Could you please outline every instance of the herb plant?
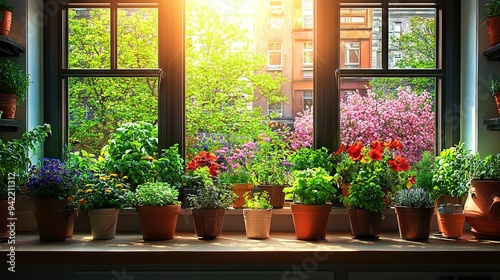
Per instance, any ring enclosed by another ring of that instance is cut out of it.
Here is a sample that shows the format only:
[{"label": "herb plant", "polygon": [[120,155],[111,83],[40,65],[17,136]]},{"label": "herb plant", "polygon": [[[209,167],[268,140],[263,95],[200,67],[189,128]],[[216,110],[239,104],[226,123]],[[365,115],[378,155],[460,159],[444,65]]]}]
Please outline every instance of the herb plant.
[{"label": "herb plant", "polygon": [[31,81],[28,74],[24,71],[21,67],[10,60],[6,59],[0,59],[0,91],[3,92],[16,94],[18,97],[18,101],[24,101],[26,98],[28,88]]},{"label": "herb plant", "polygon": [[290,157],[290,162],[292,166],[292,170],[305,170],[309,168],[319,167],[324,169],[329,172],[332,172],[334,166],[332,157],[327,148],[323,147],[320,149],[304,148],[304,147],[295,151]]},{"label": "herb plant", "polygon": [[432,196],[431,193],[422,188],[406,188],[397,191],[394,195],[393,200],[396,206],[419,207],[431,207],[435,205],[435,200]]},{"label": "herb plant", "polygon": [[[8,4],[7,4],[5,0],[0,0],[0,8],[2,8],[12,12],[14,9],[14,7]],[[0,20],[2,19],[1,17],[1,13],[0,16]]]},{"label": "herb plant", "polygon": [[108,208],[123,209],[126,203],[127,197],[126,197],[130,187],[123,180],[127,178],[121,178],[116,174],[104,175],[106,174],[91,174],[89,178],[82,178],[86,184],[77,192],[76,199],[80,205],[82,210],[86,212],[91,209],[99,209]]},{"label": "herb plant", "polygon": [[372,176],[366,180],[360,181],[354,181],[351,185],[349,189],[349,195],[343,198],[344,204],[351,208],[368,210],[372,212],[380,212],[387,207],[383,199],[384,199],[385,195],[381,188],[378,184],[376,178]]},{"label": "herb plant", "polygon": [[433,178],[434,164],[435,157],[431,152],[425,151],[420,159],[412,168],[416,183],[418,187],[423,189],[431,193],[433,188],[432,182]]},{"label": "herb plant", "polygon": [[193,194],[189,194],[187,199],[194,208],[201,209],[226,209],[230,207],[236,198],[236,195],[233,191],[229,185],[222,183],[216,185],[214,184],[208,184],[199,189],[198,193],[194,195]]},{"label": "herb plant", "polygon": [[[317,167],[294,172],[295,179],[291,191],[295,197],[299,200],[301,204],[308,205],[317,205],[324,204],[331,201],[335,196],[336,190],[333,186],[333,177],[323,168]],[[286,189],[287,193],[290,189]]]},{"label": "herb plant", "polygon": [[496,96],[494,95],[500,93],[500,77],[497,79],[493,79],[491,82],[491,86],[490,88],[493,96]]},{"label": "herb plant", "polygon": [[482,159],[477,155],[474,165],[473,176],[472,174],[472,179],[481,180],[500,180],[500,153],[495,155],[488,155]]},{"label": "herb plant", "polygon": [[138,186],[135,192],[129,192],[127,195],[127,200],[131,205],[152,206],[180,205],[180,202],[178,201],[179,191],[172,187],[166,182],[150,182]]},{"label": "herb plant", "polygon": [[245,198],[245,203],[244,207],[250,208],[253,209],[272,209],[273,207],[270,203],[270,199],[269,195],[267,191],[265,191],[258,193],[254,193],[252,197],[250,199],[248,191],[244,196]]},{"label": "herb plant", "polygon": [[157,159],[153,161],[153,165],[155,176],[155,180],[161,182],[165,182],[169,184],[174,187],[180,187],[182,183],[182,179],[181,178],[184,171],[184,161],[181,156],[178,148],[178,144],[175,144],[167,149],[163,149],[161,156]]},{"label": "herb plant", "polygon": [[488,3],[485,4],[486,8],[486,12],[488,17],[491,18],[495,17],[500,16],[500,0],[493,0]]}]

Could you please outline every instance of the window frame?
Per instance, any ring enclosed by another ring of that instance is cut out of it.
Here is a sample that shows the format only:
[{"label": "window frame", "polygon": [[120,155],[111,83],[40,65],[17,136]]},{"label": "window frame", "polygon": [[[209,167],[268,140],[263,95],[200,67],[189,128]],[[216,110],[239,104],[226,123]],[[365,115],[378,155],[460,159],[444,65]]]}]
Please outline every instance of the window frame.
[{"label": "window frame", "polygon": [[[268,62],[267,69],[271,71],[282,70],[283,64],[283,56],[282,49],[283,51],[282,44],[284,43],[276,41],[272,41],[267,43],[267,54]],[[280,59],[279,64],[271,64],[272,60],[271,55],[276,53],[280,53],[279,54]],[[277,44],[279,44],[279,49],[276,49]],[[271,44],[274,45],[272,49],[270,48]]]},{"label": "window frame", "polygon": [[[309,41],[309,40],[303,42],[303,68],[312,68],[314,61],[314,42],[313,40]],[[306,62],[307,59],[305,58],[310,57],[312,58],[310,62]]]}]

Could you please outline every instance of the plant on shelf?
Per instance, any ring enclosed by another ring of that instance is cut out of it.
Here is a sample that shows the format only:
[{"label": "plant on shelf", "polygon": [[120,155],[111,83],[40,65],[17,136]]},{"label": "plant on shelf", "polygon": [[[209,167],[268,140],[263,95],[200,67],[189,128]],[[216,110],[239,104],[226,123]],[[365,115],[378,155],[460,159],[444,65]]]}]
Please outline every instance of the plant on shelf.
[{"label": "plant on shelf", "polygon": [[4,0],[0,0],[0,35],[4,36],[8,36],[10,33],[12,18],[12,13],[14,9],[15,8],[11,5],[7,4],[8,3]]},{"label": "plant on shelf", "polygon": [[245,208],[262,210],[268,209],[272,209],[272,204],[271,206],[270,201],[269,194],[265,191],[261,193],[257,193],[253,194],[250,198],[246,197],[244,206]]},{"label": "plant on shelf", "polygon": [[486,8],[486,13],[488,18],[486,22],[487,24],[489,36],[489,41],[491,46],[494,46],[500,43],[500,0],[491,0],[491,1],[485,4]]},{"label": "plant on shelf", "polygon": [[497,107],[498,115],[499,117],[500,115],[500,77],[497,79],[493,79],[491,82],[491,87],[490,87],[492,94],[495,99]]},{"label": "plant on shelf", "polygon": [[127,200],[130,205],[135,205],[141,226],[141,232],[145,241],[152,241],[169,240],[174,238],[178,215],[181,211],[180,203],[178,200],[179,193],[176,188],[165,182],[150,182],[139,185],[135,191],[127,193]]},{"label": "plant on shelf", "polygon": [[202,151],[187,163],[184,174],[181,175],[182,187],[180,190],[180,200],[183,206],[187,208],[192,206],[189,199],[188,200],[189,195],[198,193],[200,189],[207,185],[214,185],[214,180],[218,180],[219,170],[219,165],[216,160],[216,156],[212,153],[208,151]]},{"label": "plant on shelf", "polygon": [[272,207],[268,193],[264,191],[265,192],[252,194],[251,196],[249,192],[245,194],[245,203],[243,211],[245,226],[246,234],[247,238],[256,239],[265,239],[269,238],[272,212]]},{"label": "plant on shelf", "polygon": [[433,216],[435,201],[430,192],[420,187],[412,187],[399,190],[395,193],[393,199],[397,216],[400,235],[401,239],[416,241],[428,240],[429,237],[431,220]]},{"label": "plant on shelf", "polygon": [[[11,11],[11,13],[14,9],[14,7],[13,6],[8,4],[5,0],[0,0],[0,7],[1,9],[5,9]],[[1,17],[0,19],[1,21]]]},{"label": "plant on shelf", "polygon": [[175,144],[167,149],[163,149],[161,154],[159,158],[153,160],[153,164],[154,176],[155,181],[165,182],[176,188],[180,188],[182,185],[182,176],[184,172],[184,161],[179,152],[178,144]]},{"label": "plant on shelf", "polygon": [[293,170],[305,170],[311,168],[317,167],[325,169],[328,172],[332,172],[334,168],[334,164],[333,159],[330,152],[325,146],[320,149],[315,149],[303,147],[294,151],[290,156],[290,162]]},{"label": "plant on shelf", "polygon": [[18,65],[8,59],[0,59],[0,98],[3,102],[0,108],[3,111],[2,118],[11,119],[15,118],[16,104],[26,99],[27,90],[31,81],[29,75]]},{"label": "plant on shelf", "polygon": [[435,156],[431,153],[427,151],[424,151],[419,161],[415,163],[412,167],[412,172],[414,175],[415,181],[418,182],[418,187],[428,192],[432,192],[433,188],[433,183],[432,185],[434,166]]}]

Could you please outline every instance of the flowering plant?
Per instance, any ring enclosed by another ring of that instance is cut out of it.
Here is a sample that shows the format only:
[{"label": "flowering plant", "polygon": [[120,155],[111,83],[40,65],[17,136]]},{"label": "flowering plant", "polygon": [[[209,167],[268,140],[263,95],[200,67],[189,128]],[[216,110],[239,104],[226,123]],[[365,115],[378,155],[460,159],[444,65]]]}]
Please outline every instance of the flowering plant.
[{"label": "flowering plant", "polygon": [[248,142],[238,147],[231,149],[224,147],[216,151],[217,159],[220,164],[220,168],[221,172],[219,175],[219,179],[224,180],[229,183],[250,183],[252,180],[252,173],[249,168],[250,164],[255,157],[255,151],[257,146],[257,142]]},{"label": "flowering plant", "polygon": [[73,169],[67,167],[65,163],[58,159],[43,158],[40,166],[32,165],[29,171],[29,177],[26,185],[28,189],[27,194],[30,196],[34,196],[43,199],[50,198],[67,199],[77,193],[78,185],[80,178],[80,173]]},{"label": "flowering plant", "polygon": [[80,204],[82,210],[86,212],[91,209],[97,209],[110,208],[121,209],[124,207],[127,200],[126,196],[129,190],[129,186],[123,181],[127,179],[125,176],[121,178],[116,174],[112,174],[108,175],[104,174],[90,174],[87,178],[83,178],[86,184],[80,190],[79,188],[76,198]]},{"label": "flowering plant", "polygon": [[208,167],[210,174],[212,178],[218,177],[217,176],[219,172],[219,165],[217,162],[217,158],[212,152],[206,151],[202,151],[192,159],[188,164],[186,168],[186,171],[191,172],[199,168],[200,167]]}]

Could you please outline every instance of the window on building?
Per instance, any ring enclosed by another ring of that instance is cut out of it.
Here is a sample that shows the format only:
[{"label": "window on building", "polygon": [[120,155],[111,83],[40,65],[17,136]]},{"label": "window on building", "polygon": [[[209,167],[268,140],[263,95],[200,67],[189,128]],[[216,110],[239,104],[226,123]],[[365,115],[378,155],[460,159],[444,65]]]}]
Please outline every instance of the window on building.
[{"label": "window on building", "polygon": [[283,0],[269,0],[269,13],[272,15],[283,15]]},{"label": "window on building", "polygon": [[305,90],[303,91],[302,102],[302,108],[304,111],[308,109],[311,109],[313,105],[313,91],[311,90]]},{"label": "window on building", "polygon": [[344,68],[359,68],[360,64],[360,43],[358,42],[345,42],[344,45],[345,53],[344,51],[345,59]]},{"label": "window on building", "polygon": [[282,116],[282,104],[281,102],[271,103],[268,102],[268,114],[273,118],[281,118]]},{"label": "window on building", "polygon": [[302,0],[302,27],[305,28],[313,28],[314,20],[313,15],[314,11],[313,4],[313,0]]},{"label": "window on building", "polygon": [[282,68],[282,43],[280,42],[269,42],[268,45],[268,69],[271,70],[281,70]]},{"label": "window on building", "polygon": [[311,67],[313,63],[313,41],[305,41],[303,44],[303,66],[306,67]]},{"label": "window on building", "polygon": [[401,33],[402,31],[402,23],[398,21],[396,22],[394,22],[394,32],[397,33]]}]

